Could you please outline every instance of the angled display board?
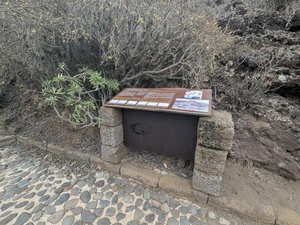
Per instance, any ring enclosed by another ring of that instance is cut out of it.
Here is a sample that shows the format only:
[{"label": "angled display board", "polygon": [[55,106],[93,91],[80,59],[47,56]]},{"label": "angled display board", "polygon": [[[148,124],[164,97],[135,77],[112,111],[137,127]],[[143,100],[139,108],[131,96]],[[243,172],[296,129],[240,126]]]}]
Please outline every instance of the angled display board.
[{"label": "angled display board", "polygon": [[134,109],[150,111],[163,112],[186,114],[190,115],[207,116],[211,116],[212,92],[210,89],[195,90],[180,88],[153,88],[145,89],[147,88],[129,89],[129,88],[124,90],[118,94],[111,100],[105,104],[105,106],[112,107]]}]

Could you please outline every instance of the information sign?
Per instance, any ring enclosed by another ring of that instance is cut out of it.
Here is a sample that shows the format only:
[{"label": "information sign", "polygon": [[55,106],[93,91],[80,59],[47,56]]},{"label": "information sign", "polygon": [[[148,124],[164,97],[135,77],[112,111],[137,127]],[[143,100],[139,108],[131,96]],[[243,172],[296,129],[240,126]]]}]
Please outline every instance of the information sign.
[{"label": "information sign", "polygon": [[129,88],[124,90],[118,94],[111,100],[104,105],[110,107],[124,108],[144,110],[151,111],[161,111],[184,114],[211,116],[211,107],[212,93],[211,89],[195,90],[180,88],[169,88],[129,89]]}]

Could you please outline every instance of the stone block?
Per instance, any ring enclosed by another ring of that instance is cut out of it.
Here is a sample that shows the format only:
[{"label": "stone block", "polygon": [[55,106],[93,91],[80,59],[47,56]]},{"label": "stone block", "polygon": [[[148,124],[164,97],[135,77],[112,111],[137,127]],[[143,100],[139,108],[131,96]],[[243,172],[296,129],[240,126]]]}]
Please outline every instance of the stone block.
[{"label": "stone block", "polygon": [[222,176],[214,175],[207,174],[200,171],[194,169],[192,180],[192,184],[195,189],[206,193],[215,196],[219,196],[220,194],[222,180]]},{"label": "stone block", "polygon": [[193,189],[191,179],[187,179],[174,175],[162,175],[160,179],[159,180],[158,186],[159,188],[168,192],[172,192],[183,196],[192,196],[193,194]]},{"label": "stone block", "polygon": [[107,162],[101,159],[100,157],[94,155],[90,157],[90,161],[93,167],[94,168],[107,171],[114,174],[119,175],[120,173],[120,169],[122,164],[113,164],[109,162]]},{"label": "stone block", "polygon": [[103,125],[113,127],[118,125],[122,123],[122,110],[120,109],[113,108],[102,106],[99,111],[99,115],[103,120]]},{"label": "stone block", "polygon": [[114,148],[118,146],[122,143],[124,139],[123,134],[123,128],[122,124],[117,125],[119,126],[111,127],[103,125],[102,125],[100,129],[101,139],[103,145],[109,146]]},{"label": "stone block", "polygon": [[299,225],[300,223],[300,214],[290,209],[282,207],[278,207],[276,210],[278,215],[277,217],[276,224],[285,225]]},{"label": "stone block", "polygon": [[128,149],[123,143],[118,146],[114,147],[113,147],[101,144],[103,145],[101,147],[102,159],[105,161],[110,162],[116,164],[120,163],[124,158],[127,154],[128,153]]},{"label": "stone block", "polygon": [[196,148],[195,155],[194,166],[194,170],[205,173],[210,175],[214,175],[219,176],[223,174],[225,168],[228,151],[220,151],[206,148],[201,146],[197,146]]},{"label": "stone block", "polygon": [[230,113],[223,111],[214,111],[211,117],[200,117],[198,125],[198,144],[206,147],[215,149],[229,151],[232,147],[233,140],[234,134],[234,124],[232,120],[232,116]]},{"label": "stone block", "polygon": [[161,175],[157,173],[151,169],[146,168],[142,168],[132,165],[128,163],[125,163],[121,168],[121,175],[124,176],[131,178],[143,183],[144,184],[154,187],[157,187],[160,176]]}]

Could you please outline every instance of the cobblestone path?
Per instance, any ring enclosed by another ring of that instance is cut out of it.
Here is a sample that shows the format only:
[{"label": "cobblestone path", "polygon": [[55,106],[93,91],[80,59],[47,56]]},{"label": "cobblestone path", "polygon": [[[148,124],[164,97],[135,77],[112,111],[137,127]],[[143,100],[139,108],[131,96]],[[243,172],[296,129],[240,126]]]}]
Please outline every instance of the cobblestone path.
[{"label": "cobblestone path", "polygon": [[57,166],[54,162],[50,162],[40,158],[20,157],[16,146],[0,147],[0,225],[14,224],[15,225],[50,224],[75,225],[88,224],[107,225],[112,224],[117,225],[160,224],[175,225],[179,224],[184,225],[232,225],[237,223],[231,219],[218,216],[216,212],[192,203],[187,200],[176,198],[155,188],[151,188],[127,179],[110,175],[106,173],[92,170],[88,173],[74,174],[68,172],[62,167]]}]

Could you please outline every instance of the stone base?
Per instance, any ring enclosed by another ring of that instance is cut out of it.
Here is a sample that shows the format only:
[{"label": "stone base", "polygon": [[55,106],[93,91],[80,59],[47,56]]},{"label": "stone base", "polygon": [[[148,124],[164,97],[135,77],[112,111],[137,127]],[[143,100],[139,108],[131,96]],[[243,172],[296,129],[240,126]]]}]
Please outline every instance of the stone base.
[{"label": "stone base", "polygon": [[119,126],[111,127],[102,125],[100,129],[100,130],[102,145],[111,146],[114,148],[120,145],[123,141],[123,125],[121,124],[117,125]]},{"label": "stone base", "polygon": [[116,164],[120,163],[124,158],[127,154],[129,150],[128,149],[123,143],[116,147],[113,147],[105,145],[102,144],[101,149],[102,155],[102,159],[105,161],[110,162]]}]

